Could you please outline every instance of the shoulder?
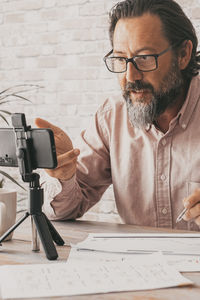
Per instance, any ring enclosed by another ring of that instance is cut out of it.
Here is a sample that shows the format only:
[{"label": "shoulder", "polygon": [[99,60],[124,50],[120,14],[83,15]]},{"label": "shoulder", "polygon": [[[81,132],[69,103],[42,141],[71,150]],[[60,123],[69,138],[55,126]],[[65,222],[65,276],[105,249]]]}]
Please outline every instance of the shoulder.
[{"label": "shoulder", "polygon": [[200,75],[196,75],[198,76],[193,77],[190,83],[189,90],[188,89],[188,94],[190,97],[191,98],[195,98],[200,95]]},{"label": "shoulder", "polygon": [[195,104],[199,103],[200,97],[200,76],[198,75],[194,77],[193,77],[190,83],[190,84],[187,95],[186,102],[188,102],[189,105],[197,105]]},{"label": "shoulder", "polygon": [[132,136],[134,130],[130,122],[127,109],[126,102],[122,96],[116,97],[112,96],[103,103],[99,108],[97,112],[95,117],[96,127],[98,127],[99,132],[106,140],[107,144],[111,143],[111,140],[115,141],[121,137],[126,133],[131,135]]},{"label": "shoulder", "polygon": [[190,86],[191,88],[196,90],[196,92],[197,90],[199,94],[200,92],[200,75],[196,75],[198,76],[193,77],[191,81]]},{"label": "shoulder", "polygon": [[113,96],[109,98],[98,108],[96,115],[97,114],[98,119],[109,120],[111,119],[109,118],[115,118],[122,114],[127,114],[126,104],[125,101],[122,96]]}]

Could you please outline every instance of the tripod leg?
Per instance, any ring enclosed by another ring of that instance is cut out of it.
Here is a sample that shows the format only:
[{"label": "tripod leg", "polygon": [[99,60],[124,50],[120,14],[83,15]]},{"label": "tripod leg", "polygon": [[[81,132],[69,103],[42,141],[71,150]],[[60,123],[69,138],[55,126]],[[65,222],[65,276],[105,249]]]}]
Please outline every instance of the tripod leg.
[{"label": "tripod leg", "polygon": [[27,211],[24,216],[22,216],[12,227],[11,226],[9,230],[8,228],[8,231],[3,234],[0,238],[0,243],[4,241],[10,233],[11,233],[25,220],[29,215],[29,214]]},{"label": "tripod leg", "polygon": [[52,238],[49,228],[47,224],[45,216],[42,214],[34,214],[36,215],[32,215],[34,221],[38,232],[45,252],[47,257],[49,260],[53,260],[57,259],[58,255],[54,244]]},{"label": "tripod leg", "polygon": [[35,223],[34,222],[33,218],[31,215],[31,219],[32,235],[32,251],[38,252],[40,249],[38,234]]},{"label": "tripod leg", "polygon": [[41,214],[43,214],[45,218],[50,231],[52,237],[55,243],[60,246],[64,245],[65,242],[64,241],[53,225],[44,213]]}]

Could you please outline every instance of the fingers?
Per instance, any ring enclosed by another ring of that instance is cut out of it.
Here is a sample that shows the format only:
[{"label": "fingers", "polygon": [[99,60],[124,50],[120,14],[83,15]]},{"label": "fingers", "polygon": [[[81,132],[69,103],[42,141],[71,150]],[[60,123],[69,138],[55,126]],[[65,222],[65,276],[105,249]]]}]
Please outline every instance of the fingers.
[{"label": "fingers", "polygon": [[75,161],[76,161],[77,158],[80,153],[80,150],[78,149],[72,149],[72,150],[60,155],[57,157],[58,167],[61,167],[67,164],[72,163]]},{"label": "fingers", "polygon": [[63,130],[56,126],[43,119],[39,118],[36,118],[35,121],[36,126],[40,128],[49,128],[53,131],[54,135],[55,145],[56,143],[56,149],[57,155],[59,155],[67,152],[73,149],[73,147],[71,139],[69,137]]},{"label": "fingers", "polygon": [[61,180],[68,180],[74,175],[76,171],[76,166],[77,158],[80,153],[80,149],[73,149],[73,146],[71,141],[67,134],[62,130],[58,127],[41,118],[36,118],[35,121],[36,126],[40,128],[51,128],[54,133],[58,165],[55,169],[46,170],[47,173],[51,176]]},{"label": "fingers", "polygon": [[186,208],[190,208],[194,206],[196,203],[200,202],[200,189],[196,189],[191,195],[183,200],[184,205]]},{"label": "fingers", "polygon": [[196,189],[191,195],[183,200],[184,206],[188,209],[184,215],[183,218],[185,221],[194,220],[197,224],[199,223],[200,225],[200,189]]},{"label": "fingers", "polygon": [[45,171],[51,176],[61,180],[68,180],[71,178],[72,178],[76,171],[77,158],[80,153],[79,149],[74,149],[58,156],[57,158],[58,164],[57,168]]},{"label": "fingers", "polygon": [[35,121],[36,126],[40,128],[49,128],[53,130],[54,134],[58,134],[61,130],[60,128],[43,119],[39,118],[36,118]]},{"label": "fingers", "polygon": [[197,218],[199,215],[200,217],[200,203],[197,204],[188,210],[186,212],[183,218],[184,218],[185,221],[189,221],[189,220]]}]

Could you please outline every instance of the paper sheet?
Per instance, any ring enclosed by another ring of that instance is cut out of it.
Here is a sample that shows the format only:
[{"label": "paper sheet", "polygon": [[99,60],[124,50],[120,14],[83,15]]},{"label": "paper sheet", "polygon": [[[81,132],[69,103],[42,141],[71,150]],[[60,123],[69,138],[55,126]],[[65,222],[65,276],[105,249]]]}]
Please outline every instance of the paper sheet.
[{"label": "paper sheet", "polygon": [[[107,252],[107,253],[99,251],[94,251],[80,250],[76,248],[72,248],[69,255],[68,260],[86,261],[95,262],[93,263],[100,262],[111,262],[126,261],[130,261],[140,254],[124,253],[115,253]],[[165,258],[168,264],[169,265],[175,268],[177,271],[182,272],[200,272],[200,257],[198,256],[180,255],[164,255]],[[145,257],[149,255],[150,255],[151,258],[151,254],[147,254],[143,254]]]},{"label": "paper sheet", "polygon": [[156,238],[195,238],[200,238],[200,233],[196,232],[197,233],[167,233],[163,232],[165,233],[89,233],[87,239],[92,239],[113,238],[113,239],[118,238],[133,238],[137,237]]},{"label": "paper sheet", "polygon": [[22,299],[31,297],[46,297],[101,293],[153,289],[187,285],[193,284],[192,282],[184,277],[174,269],[166,264],[162,256],[157,254],[150,257],[145,256],[137,257],[130,262],[111,262],[91,263],[93,262],[75,260],[68,263],[64,263],[33,265],[12,265],[0,267],[0,284],[2,297],[7,299],[14,298]]},{"label": "paper sheet", "polygon": [[200,271],[200,233],[137,233],[131,234],[95,233],[91,233],[85,240],[75,245],[73,245],[70,254],[70,259],[101,261],[120,261],[131,260],[134,256],[139,254],[148,255],[155,252],[161,252],[164,254],[168,264],[172,266],[181,272],[196,272]]},{"label": "paper sheet", "polygon": [[170,255],[171,256],[166,255],[165,257],[167,261],[168,265],[173,266],[177,270],[180,272],[200,272],[200,257],[198,256],[190,256]]},{"label": "paper sheet", "polygon": [[171,254],[182,255],[200,255],[200,234],[164,234],[166,233],[158,234],[143,234],[137,233],[139,234],[89,234],[88,238],[76,245],[71,245],[76,248],[89,250],[94,251],[110,252],[114,253],[119,252],[117,253],[148,254],[160,251],[167,255],[173,255]]}]

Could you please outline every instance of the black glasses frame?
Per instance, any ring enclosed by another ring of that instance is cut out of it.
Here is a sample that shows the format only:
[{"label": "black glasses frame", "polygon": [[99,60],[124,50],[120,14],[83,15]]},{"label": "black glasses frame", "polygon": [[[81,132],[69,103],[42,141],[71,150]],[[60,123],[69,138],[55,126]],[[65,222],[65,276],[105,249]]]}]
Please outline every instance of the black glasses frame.
[{"label": "black glasses frame", "polygon": [[[177,45],[177,43],[173,45],[172,45],[158,54],[154,54],[140,55],[136,55],[130,58],[122,57],[118,56],[114,57],[116,56],[109,57],[113,52],[113,48],[108,54],[107,53],[103,59],[105,63],[108,70],[113,73],[125,73],[127,70],[127,64],[130,62],[134,65],[137,70],[144,72],[150,72],[156,70],[158,67],[158,57],[159,57],[167,52],[173,48]],[[135,58],[140,57],[145,57],[147,56],[151,56],[155,58],[156,65],[155,68],[154,68],[150,70],[142,70],[139,68],[138,67],[136,61],[135,63]],[[120,58],[125,59],[126,63],[126,69],[124,71],[118,72],[113,71],[109,69],[107,62],[107,58],[108,59],[110,58]]]}]

